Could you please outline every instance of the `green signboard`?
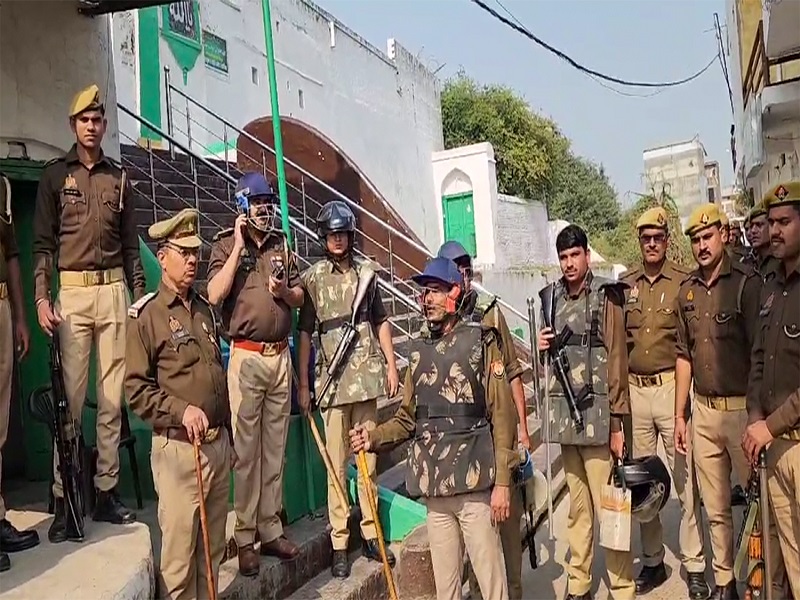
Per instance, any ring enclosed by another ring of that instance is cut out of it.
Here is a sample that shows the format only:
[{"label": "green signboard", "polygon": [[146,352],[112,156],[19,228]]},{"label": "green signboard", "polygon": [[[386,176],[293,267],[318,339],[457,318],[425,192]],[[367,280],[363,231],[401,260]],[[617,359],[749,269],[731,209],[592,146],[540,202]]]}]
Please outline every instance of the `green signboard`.
[{"label": "green signboard", "polygon": [[227,41],[209,32],[204,30],[203,33],[203,44],[205,63],[208,67],[223,73],[228,73]]},{"label": "green signboard", "polygon": [[188,72],[194,67],[197,58],[202,51],[202,42],[199,6],[197,0],[182,0],[162,6],[161,31],[169,46],[183,74],[185,84]]}]

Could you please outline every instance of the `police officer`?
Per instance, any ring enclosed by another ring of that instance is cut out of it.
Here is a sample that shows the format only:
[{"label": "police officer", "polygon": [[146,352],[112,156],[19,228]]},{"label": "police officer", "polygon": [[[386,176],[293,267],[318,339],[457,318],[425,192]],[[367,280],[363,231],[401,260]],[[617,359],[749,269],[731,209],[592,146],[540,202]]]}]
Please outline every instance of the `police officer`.
[{"label": "police officer", "polygon": [[[326,256],[303,273],[306,294],[299,318],[299,402],[304,413],[310,410],[309,363],[312,332],[317,331],[321,342],[317,372],[324,372],[324,366],[331,360],[342,337],[343,326],[351,321],[352,305],[358,283],[372,268],[367,262],[354,256],[355,216],[347,204],[337,200],[323,206],[317,218],[317,231]],[[391,397],[397,393],[399,381],[395,360],[390,323],[377,288],[373,288],[363,304],[357,321],[357,342],[337,381],[333,383],[324,397],[318,399],[326,432],[326,448],[343,487],[349,452],[347,433],[356,423],[373,427],[377,420],[377,399],[387,394]],[[348,578],[350,571],[347,552],[349,536],[347,507],[340,505],[329,473],[328,490],[328,506],[333,552],[332,575],[337,578]],[[362,554],[370,560],[381,561],[376,531],[362,479],[358,479],[358,494],[361,511]],[[367,461],[374,487],[376,460],[373,454]],[[391,565],[395,562],[394,556],[387,550]],[[324,384],[324,377],[316,380],[319,385]]]},{"label": "police officer", "polygon": [[741,258],[740,262],[750,265],[764,278],[769,271],[777,267],[780,261],[773,259],[770,244],[769,225],[767,219],[767,212],[764,206],[764,202],[760,202],[748,213],[748,237],[751,246],[748,252]]},{"label": "police officer", "polygon": [[[498,342],[503,354],[506,376],[511,386],[512,394],[519,423],[519,442],[528,451],[532,450],[527,425],[527,411],[522,380],[523,370],[517,358],[512,337],[505,318],[495,299],[477,292],[471,285],[474,275],[471,256],[458,241],[446,241],[440,248],[436,256],[452,260],[458,267],[464,280],[465,296],[463,315],[466,320],[495,328],[500,336]],[[521,491],[515,485],[512,489],[511,516],[500,525],[500,530],[508,582],[509,599],[514,600],[521,600],[522,596],[521,574],[522,570],[522,545],[520,523],[523,512]],[[470,570],[469,577],[471,595],[477,599],[481,598],[479,586],[473,570]]]},{"label": "police officer", "polygon": [[[568,225],[557,235],[556,244],[562,275],[559,281],[546,287],[544,294],[553,300],[552,323],[558,333],[568,324],[573,332],[564,349],[569,359],[572,382],[576,393],[588,384],[592,401],[582,409],[584,428],[580,432],[575,428],[562,386],[554,376],[548,383],[552,400],[551,415],[553,439],[561,444],[561,453],[570,499],[568,530],[570,553],[568,600],[585,600],[591,597],[591,570],[593,562],[594,524],[595,509],[600,505],[602,489],[609,481],[614,460],[623,458],[624,444],[622,419],[630,413],[623,285],[594,275],[589,267],[590,255],[586,233],[577,225]],[[636,596],[631,552],[605,550],[611,596],[616,599],[631,599]],[[538,350],[546,352],[554,338],[554,331],[544,326],[538,334]]]},{"label": "police officer", "polygon": [[738,599],[733,569],[733,531],[730,486],[732,473],[737,483],[744,484],[748,477],[748,467],[740,443],[746,422],[745,400],[752,344],[757,326],[760,280],[753,270],[733,260],[724,249],[719,208],[707,203],[694,210],[688,219],[686,229],[698,267],[680,286],[677,307],[679,318],[678,324],[675,399],[675,448],[682,454],[686,455],[688,434],[686,414],[691,382],[694,377],[694,397],[692,417],[692,449],[699,487],[708,517],[713,558],[712,562],[716,587],[711,596],[715,600]]},{"label": "police officer", "polygon": [[[661,207],[655,207],[643,212],[636,225],[642,256],[642,265],[624,275],[621,280],[627,284],[625,314],[629,360],[629,382],[632,424],[632,451],[635,458],[656,455],[659,438],[663,444],[681,506],[680,549],[682,563],[686,569],[689,598],[705,600],[710,592],[704,576],[705,566],[702,542],[700,504],[687,459],[682,455],[675,456],[674,439],[675,345],[678,320],[675,308],[679,289],[689,270],[667,259],[666,254],[670,239],[666,210]],[[636,580],[637,594],[645,594],[664,583],[668,578],[664,563],[663,527],[659,516],[641,525],[642,551],[642,569]]]},{"label": "police officer", "polygon": [[153,428],[151,466],[158,502],[158,520],[162,535],[159,578],[162,595],[171,600],[205,598],[207,589],[203,539],[200,524],[199,494],[193,444],[200,445],[200,460],[214,581],[218,586],[218,571],[224,552],[229,489],[229,471],[235,460],[230,433],[230,410],[216,324],[210,304],[193,290],[201,241],[198,235],[198,211],[186,208],[170,219],[152,224],[147,233],[159,244],[157,255],[162,270],[159,291],[147,294],[129,308],[130,321],[126,334],[126,362],[125,389],[131,409]]},{"label": "police officer", "polygon": [[[69,122],[77,141],[65,156],[50,162],[43,171],[36,198],[33,241],[35,294],[38,322],[48,336],[58,326],[61,345],[66,393],[74,418],[79,421],[86,395],[91,351],[94,342],[97,358],[97,472],[93,480],[98,494],[92,519],[118,524],[131,523],[136,515],[124,506],[116,492],[119,475],[118,445],[120,436],[126,314],[130,288],[136,301],[145,293],[145,280],[139,256],[139,240],[135,223],[131,189],[124,171],[102,152],[101,144],[107,123],[98,87],[93,84],[76,95],[69,109]],[[55,518],[47,534],[52,544],[66,540],[66,523],[59,469],[54,465]],[[56,269],[60,288],[55,306],[50,303],[51,276]]]},{"label": "police officer", "polygon": [[508,519],[510,513],[512,474],[518,461],[516,449],[516,421],[497,330],[464,322],[459,313],[465,295],[463,279],[456,265],[446,258],[436,257],[429,262],[422,273],[411,278],[422,288],[421,303],[429,332],[412,343],[401,405],[393,418],[375,428],[358,424],[350,432],[353,451],[382,451],[412,438],[405,484],[412,495],[423,497],[427,508],[427,528],[438,600],[461,600],[463,551],[465,545],[483,597],[498,600],[508,599],[508,593],[498,529],[495,525]]},{"label": "police officer", "polygon": [[[0,385],[0,482],[2,478],[2,448],[6,441],[9,423],[15,349],[20,360],[26,356],[29,346],[29,332],[25,318],[18,249],[16,241],[11,208],[11,188],[8,179],[0,172],[0,382],[5,382]],[[8,553],[22,551],[36,546],[39,542],[38,534],[34,531],[18,531],[6,518],[6,506],[0,493],[0,572],[10,569],[11,565]]]},{"label": "police officer", "polygon": [[302,306],[303,292],[295,259],[281,230],[277,228],[276,211],[277,195],[261,173],[247,173],[238,181],[235,193],[239,214],[233,228],[224,230],[215,236],[208,268],[208,293],[211,304],[222,307],[223,323],[232,342],[227,374],[234,439],[239,459],[234,474],[234,507],[237,515],[234,535],[238,548],[239,571],[246,576],[255,576],[259,570],[259,559],[254,547],[256,533],[260,539],[260,553],[286,559],[296,558],[300,549],[285,537],[281,521],[285,443],[289,425],[292,369],[288,340],[291,329],[291,309]]},{"label": "police officer", "polygon": [[762,448],[768,447],[767,458],[770,504],[776,525],[787,576],[794,598],[800,598],[800,478],[800,358],[800,181],[793,181],[774,187],[765,198],[764,204],[768,214],[770,236],[773,254],[780,264],[767,275],[761,295],[760,324],[752,357],[753,361],[747,397],[748,422],[742,444],[747,457],[754,464]]}]

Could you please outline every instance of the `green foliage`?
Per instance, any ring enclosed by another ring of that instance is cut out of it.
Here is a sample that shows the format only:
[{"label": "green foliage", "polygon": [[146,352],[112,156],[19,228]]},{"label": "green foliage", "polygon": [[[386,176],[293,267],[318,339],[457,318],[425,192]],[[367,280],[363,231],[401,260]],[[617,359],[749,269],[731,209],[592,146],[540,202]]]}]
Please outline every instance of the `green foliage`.
[{"label": "green foliage", "polygon": [[695,264],[688,239],[683,233],[677,208],[672,197],[663,190],[659,194],[653,189],[650,194],[642,196],[632,208],[624,212],[617,226],[610,230],[595,237],[591,242],[593,247],[607,260],[614,263],[622,264],[629,268],[633,268],[641,262],[641,252],[637,236],[636,225],[639,218],[646,210],[658,206],[664,207],[668,215],[668,223],[670,234],[670,241],[667,254],[669,259],[688,267],[693,267]]},{"label": "green foliage", "polygon": [[462,73],[444,83],[441,98],[445,148],[451,148],[488,141],[494,149],[499,192],[525,199],[542,201],[547,204],[551,218],[567,220],[580,225],[593,234],[615,227],[619,220],[619,209],[616,192],[601,167],[573,154],[568,140],[553,121],[534,112],[525,100],[508,87],[480,85]]}]

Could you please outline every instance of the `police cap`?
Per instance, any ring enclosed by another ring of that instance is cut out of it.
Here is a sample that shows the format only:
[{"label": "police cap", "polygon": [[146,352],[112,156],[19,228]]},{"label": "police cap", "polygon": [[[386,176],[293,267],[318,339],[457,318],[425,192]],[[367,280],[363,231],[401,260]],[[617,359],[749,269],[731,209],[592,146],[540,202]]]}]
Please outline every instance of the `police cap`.
[{"label": "police cap", "polygon": [[170,243],[183,248],[194,249],[201,247],[202,242],[198,234],[199,224],[199,212],[195,209],[188,208],[181,211],[170,219],[159,221],[150,226],[148,230],[148,234],[152,239],[161,243]]},{"label": "police cap", "polygon": [[463,289],[463,278],[455,262],[447,258],[441,257],[435,257],[427,263],[422,273],[412,276],[411,280],[422,287],[431,282],[438,282],[453,286],[457,285]]},{"label": "police cap", "polygon": [[792,182],[783,183],[776,186],[765,196],[763,203],[767,211],[775,207],[800,203],[800,181],[790,181]]},{"label": "police cap", "polygon": [[691,236],[705,229],[714,225],[721,225],[722,221],[719,209],[715,204],[708,203],[700,206],[693,210],[687,222],[685,233],[687,236]]},{"label": "police cap", "polygon": [[645,211],[640,217],[637,222],[636,227],[637,231],[643,228],[658,228],[667,230],[668,226],[667,215],[666,210],[662,207],[654,207]]},{"label": "police cap", "polygon": [[81,113],[90,110],[98,110],[104,113],[104,106],[100,94],[100,90],[96,84],[93,84],[78,92],[73,99],[69,109],[69,118],[75,117]]},{"label": "police cap", "polygon": [[764,206],[764,201],[763,201],[756,204],[749,212],[747,216],[746,222],[748,222],[755,218],[766,215],[767,211]]}]

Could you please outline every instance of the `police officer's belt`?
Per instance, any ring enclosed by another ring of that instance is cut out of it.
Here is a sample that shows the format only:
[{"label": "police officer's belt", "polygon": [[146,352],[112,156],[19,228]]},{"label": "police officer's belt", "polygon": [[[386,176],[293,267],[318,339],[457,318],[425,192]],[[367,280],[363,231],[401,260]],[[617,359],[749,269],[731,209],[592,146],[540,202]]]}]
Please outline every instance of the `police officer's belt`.
[{"label": "police officer's belt", "polygon": [[722,411],[731,411],[744,410],[746,407],[746,396],[715,397],[705,396],[700,394],[696,394],[695,397],[698,402],[712,409]]},{"label": "police officer's belt", "polygon": [[234,340],[233,343],[234,348],[237,348],[258,353],[268,357],[280,355],[287,346],[289,342],[285,339],[278,342],[256,342],[248,340]]},{"label": "police officer's belt", "polygon": [[[171,428],[158,432],[159,435],[162,435],[170,440],[172,440],[190,443],[186,429],[182,427],[178,428]],[[223,427],[214,427],[208,429],[201,440],[201,444],[208,444],[212,443],[218,439],[223,431]]]},{"label": "police officer's belt", "polygon": [[0,282],[0,300],[5,300],[8,296],[8,287],[6,282]]},{"label": "police officer's belt", "polygon": [[638,375],[633,373],[629,373],[628,378],[631,385],[644,388],[653,387],[658,387],[674,380],[675,376],[675,371],[666,371],[664,372],[652,375]]},{"label": "police officer's belt", "polygon": [[[351,321],[352,314],[349,314],[329,319],[320,322],[318,327],[319,335],[323,335],[329,332],[340,328]],[[366,321],[367,321],[366,315],[361,311],[356,320],[356,325]]]},{"label": "police officer's belt", "polygon": [[779,438],[791,441],[800,441],[800,428],[798,428],[787,432],[778,436]]},{"label": "police officer's belt", "polygon": [[482,403],[468,403],[460,402],[458,403],[450,403],[446,406],[436,405],[432,407],[428,405],[420,405],[416,407],[415,416],[417,420],[422,420],[453,417],[454,418],[469,418],[480,419],[486,417],[486,406]]},{"label": "police officer's belt", "polygon": [[93,271],[61,271],[59,275],[61,286],[84,287],[89,287],[110,284],[124,280],[124,271],[122,267],[117,267],[112,269]]}]

